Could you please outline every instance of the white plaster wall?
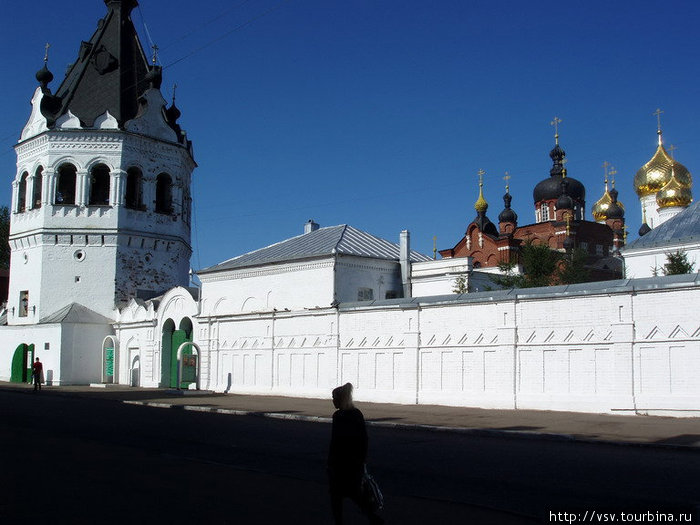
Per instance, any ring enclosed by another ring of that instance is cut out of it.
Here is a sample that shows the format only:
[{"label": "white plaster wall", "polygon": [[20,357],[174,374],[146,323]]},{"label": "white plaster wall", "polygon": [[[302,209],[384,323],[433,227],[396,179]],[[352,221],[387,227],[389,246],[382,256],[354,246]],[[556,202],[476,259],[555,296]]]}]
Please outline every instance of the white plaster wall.
[{"label": "white plaster wall", "polygon": [[[374,300],[385,300],[387,292],[392,291],[397,298],[403,296],[403,291],[401,279],[400,267],[399,262],[344,255],[339,255],[337,259],[335,285],[337,302],[353,302],[358,301],[358,292],[360,288],[372,288]],[[328,302],[320,306],[329,306]]]},{"label": "white plaster wall", "polygon": [[[17,326],[5,326],[0,329],[0,380],[9,382],[11,375],[11,367],[14,351],[20,344],[35,345],[35,358],[39,357],[43,365],[45,378],[48,384],[56,385],[61,383],[61,326],[53,324],[29,327]],[[45,348],[48,342],[48,349]]]},{"label": "white plaster wall", "polygon": [[61,346],[62,350],[60,367],[61,373],[61,384],[88,384],[101,382],[103,361],[102,350],[102,344],[104,337],[112,333],[111,325],[83,324],[63,324],[62,329]]},{"label": "white plaster wall", "polygon": [[663,275],[663,268],[667,261],[667,253],[674,253],[679,250],[685,251],[688,255],[689,262],[693,263],[695,272],[700,271],[700,243],[696,242],[677,246],[668,246],[637,251],[622,250],[627,278],[640,278],[653,276],[655,267],[658,275]]},{"label": "white plaster wall", "polygon": [[202,283],[203,311],[209,315],[222,315],[235,314],[276,309],[281,310],[297,310],[305,308],[326,307],[333,301],[334,275],[332,258],[321,260],[291,263],[211,274],[204,274],[200,276]]}]

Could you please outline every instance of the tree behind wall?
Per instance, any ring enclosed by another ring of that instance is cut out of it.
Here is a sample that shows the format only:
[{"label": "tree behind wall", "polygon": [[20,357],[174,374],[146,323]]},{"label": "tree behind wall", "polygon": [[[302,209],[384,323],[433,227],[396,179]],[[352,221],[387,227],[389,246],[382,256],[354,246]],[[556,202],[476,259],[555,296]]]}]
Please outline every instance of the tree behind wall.
[{"label": "tree behind wall", "polygon": [[9,269],[10,259],[9,233],[10,223],[10,217],[9,208],[6,206],[0,206],[0,269]]},{"label": "tree behind wall", "polygon": [[667,260],[663,268],[664,275],[671,275],[688,274],[694,272],[694,264],[688,260],[688,253],[682,250],[678,250],[674,253],[667,253]]}]

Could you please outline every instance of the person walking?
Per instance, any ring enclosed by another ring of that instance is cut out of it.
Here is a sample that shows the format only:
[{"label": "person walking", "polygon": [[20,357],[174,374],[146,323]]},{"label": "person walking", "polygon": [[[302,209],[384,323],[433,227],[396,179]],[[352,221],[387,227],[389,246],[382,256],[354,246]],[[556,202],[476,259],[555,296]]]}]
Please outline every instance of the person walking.
[{"label": "person walking", "polygon": [[38,356],[35,361],[32,365],[32,381],[34,385],[34,391],[41,390],[41,386],[43,371],[43,366]]},{"label": "person walking", "polygon": [[362,493],[362,483],[368,447],[368,441],[364,417],[361,411],[354,406],[352,398],[353,385],[347,382],[345,385],[335,388],[332,392],[333,405],[337,410],[333,413],[331,437],[327,467],[332,511],[334,520],[336,525],[343,525],[343,499],[347,497],[354,501],[369,520],[370,525],[380,525],[384,522],[368,499]]}]

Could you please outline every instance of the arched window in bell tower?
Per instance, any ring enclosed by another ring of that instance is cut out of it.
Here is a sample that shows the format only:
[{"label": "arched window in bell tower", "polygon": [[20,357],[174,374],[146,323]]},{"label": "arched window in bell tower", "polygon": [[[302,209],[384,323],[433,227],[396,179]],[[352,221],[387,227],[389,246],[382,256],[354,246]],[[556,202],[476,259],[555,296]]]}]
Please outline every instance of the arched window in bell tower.
[{"label": "arched window in bell tower", "polygon": [[171,176],[165,173],[162,173],[157,176],[156,189],[156,201],[155,210],[157,213],[170,214],[173,212],[172,201],[172,181]]},{"label": "arched window in bell tower", "polygon": [[16,211],[19,213],[26,211],[26,196],[28,173],[24,172],[21,176],[18,188],[17,205]]},{"label": "arched window in bell tower", "polygon": [[127,171],[126,191],[125,198],[125,207],[132,209],[143,209],[142,194],[142,171],[135,167],[131,167]]},{"label": "arched window in bell tower", "polygon": [[108,167],[103,164],[98,164],[92,168],[90,175],[90,192],[89,205],[104,206],[109,205],[110,185],[110,171]]},{"label": "arched window in bell tower", "polygon": [[75,205],[76,199],[76,168],[71,164],[63,164],[58,169],[58,177],[57,181],[55,203],[59,205]]},{"label": "arched window in bell tower", "polygon": [[43,167],[39,166],[36,171],[34,177],[33,181],[32,204],[33,208],[41,208],[42,195],[43,173]]}]

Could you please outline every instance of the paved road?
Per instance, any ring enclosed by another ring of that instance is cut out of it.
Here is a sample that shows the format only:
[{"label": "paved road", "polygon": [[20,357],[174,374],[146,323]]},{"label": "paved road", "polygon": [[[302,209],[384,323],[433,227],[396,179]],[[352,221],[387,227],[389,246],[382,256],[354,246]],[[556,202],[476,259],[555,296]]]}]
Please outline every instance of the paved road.
[{"label": "paved road", "polygon": [[[231,416],[129,405],[107,400],[61,397],[50,393],[0,392],[0,442],[3,452],[3,489],[0,493],[0,522],[21,523],[31,518],[58,523],[329,523],[324,466],[330,427],[326,424]],[[586,443],[511,439],[414,430],[370,428],[370,463],[387,497],[386,522],[399,524],[426,523],[536,523],[551,510],[596,509],[660,509],[697,507],[700,456],[695,449],[665,449]],[[356,513],[350,512],[350,523],[362,523]]]}]

